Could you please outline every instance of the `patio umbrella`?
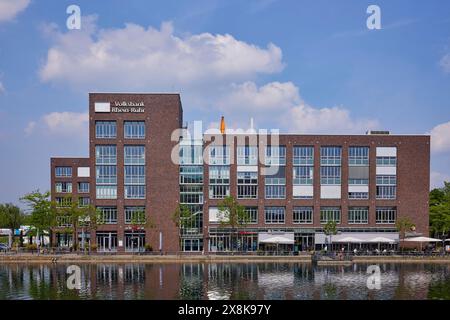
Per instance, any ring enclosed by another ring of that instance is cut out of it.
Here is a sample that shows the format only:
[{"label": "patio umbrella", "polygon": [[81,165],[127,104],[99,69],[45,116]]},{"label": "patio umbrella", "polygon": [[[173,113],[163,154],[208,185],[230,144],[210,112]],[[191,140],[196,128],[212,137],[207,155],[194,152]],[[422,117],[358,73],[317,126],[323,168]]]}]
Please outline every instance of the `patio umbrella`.
[{"label": "patio umbrella", "polygon": [[334,242],[345,243],[360,243],[364,241],[362,240],[354,237],[348,236],[349,237],[345,237],[334,241]]},{"label": "patio umbrella", "polygon": [[408,238],[404,239],[404,241],[411,242],[438,242],[443,241],[440,239],[427,237],[419,236],[421,237],[416,237]]},{"label": "patio umbrella", "polygon": [[282,244],[294,244],[294,240],[283,236],[274,236],[258,241],[261,243],[265,243]]},{"label": "patio umbrella", "polygon": [[361,239],[349,236],[336,240],[335,241],[335,242],[340,243],[347,243],[350,251],[350,243],[357,243],[361,244],[363,241]]},{"label": "patio umbrella", "polygon": [[396,242],[395,240],[389,238],[383,237],[374,237],[376,238],[369,239],[368,242],[373,243],[378,243],[378,250],[380,250],[380,244],[383,243],[387,243],[392,244]]},{"label": "patio umbrella", "polygon": [[422,243],[427,242],[440,242],[443,240],[434,238],[419,236],[421,237],[417,237],[407,238],[402,241],[409,242],[419,242],[420,244],[420,248],[422,251]]},{"label": "patio umbrella", "polygon": [[259,242],[262,243],[267,243],[276,244],[277,249],[277,253],[278,251],[279,244],[294,244],[294,239],[280,235],[273,235],[275,236],[271,236],[265,239],[260,240]]}]

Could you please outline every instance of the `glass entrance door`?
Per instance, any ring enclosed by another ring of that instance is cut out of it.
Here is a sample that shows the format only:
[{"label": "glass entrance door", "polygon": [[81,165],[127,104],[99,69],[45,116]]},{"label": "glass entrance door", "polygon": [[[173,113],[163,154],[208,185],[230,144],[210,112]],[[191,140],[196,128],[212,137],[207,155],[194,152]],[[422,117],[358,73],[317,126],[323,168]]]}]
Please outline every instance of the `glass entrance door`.
[{"label": "glass entrance door", "polygon": [[98,232],[97,235],[97,251],[100,252],[116,252],[117,250],[117,232]]}]

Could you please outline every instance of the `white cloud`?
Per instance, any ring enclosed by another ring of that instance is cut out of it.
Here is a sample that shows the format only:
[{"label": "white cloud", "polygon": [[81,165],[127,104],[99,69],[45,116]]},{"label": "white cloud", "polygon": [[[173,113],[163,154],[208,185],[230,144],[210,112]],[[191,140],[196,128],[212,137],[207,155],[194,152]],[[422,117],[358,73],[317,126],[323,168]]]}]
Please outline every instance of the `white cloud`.
[{"label": "white cloud", "polygon": [[24,130],[26,135],[26,136],[30,136],[34,131],[36,127],[36,124],[38,124],[34,121],[30,121],[27,125]]},{"label": "white cloud", "polygon": [[337,106],[326,108],[319,108],[308,105],[301,99],[298,88],[291,82],[272,82],[259,87],[254,82],[247,82],[240,85],[234,85],[231,92],[219,100],[218,107],[227,116],[227,122],[240,126],[248,126],[249,118],[253,117],[258,124],[263,124],[278,125],[281,132],[286,131],[298,133],[356,133],[363,134],[366,130],[376,128],[378,124],[377,120],[354,119],[348,110]]},{"label": "white cloud", "polygon": [[85,137],[88,132],[88,122],[89,120],[88,113],[64,112],[53,112],[43,116],[37,121],[30,121],[24,129],[26,136],[29,136],[39,130],[39,132],[53,135],[55,134],[59,136],[69,136],[73,135]]},{"label": "white cloud", "polygon": [[436,126],[429,133],[431,136],[431,148],[432,152],[437,153],[441,153],[450,151],[450,121]]},{"label": "white cloud", "polygon": [[446,181],[450,182],[450,175],[439,172],[433,171],[430,174],[430,185],[431,189],[438,188],[442,188],[444,185],[444,181]]},{"label": "white cloud", "polygon": [[450,53],[449,53],[445,55],[444,55],[440,61],[440,65],[445,72],[450,73]]},{"label": "white cloud", "polygon": [[46,61],[40,71],[40,78],[46,82],[65,83],[77,88],[92,90],[107,90],[118,89],[154,91],[173,91],[180,88],[189,89],[204,85],[217,86],[255,77],[260,74],[270,74],[281,71],[283,67],[281,49],[271,43],[264,48],[238,40],[229,34],[215,35],[208,33],[180,36],[175,36],[171,22],[164,22],[159,30],[151,27],[146,28],[130,23],[121,28],[111,29],[97,29],[94,16],[84,17],[81,31],[63,33],[53,29],[54,43],[48,52]]},{"label": "white cloud", "polygon": [[0,22],[5,22],[14,19],[21,11],[25,10],[30,3],[30,0],[0,0]]}]

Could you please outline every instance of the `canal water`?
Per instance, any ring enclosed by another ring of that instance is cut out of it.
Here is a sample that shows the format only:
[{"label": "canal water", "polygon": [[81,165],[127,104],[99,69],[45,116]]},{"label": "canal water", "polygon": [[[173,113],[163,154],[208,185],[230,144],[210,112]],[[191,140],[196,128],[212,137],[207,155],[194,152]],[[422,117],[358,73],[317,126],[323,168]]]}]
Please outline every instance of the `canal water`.
[{"label": "canal water", "polygon": [[[376,289],[376,280],[367,278],[377,274],[367,274],[368,264],[356,264],[349,266],[314,266],[310,264],[284,263],[166,263],[162,264],[80,264],[75,273],[66,273],[69,265],[53,264],[32,265],[22,264],[0,264],[0,299],[253,299],[362,299],[366,300],[401,299],[450,299],[450,264],[379,264],[379,289]],[[80,285],[79,289],[69,289],[67,285],[68,276],[79,274],[79,282],[73,281],[68,283]]]}]

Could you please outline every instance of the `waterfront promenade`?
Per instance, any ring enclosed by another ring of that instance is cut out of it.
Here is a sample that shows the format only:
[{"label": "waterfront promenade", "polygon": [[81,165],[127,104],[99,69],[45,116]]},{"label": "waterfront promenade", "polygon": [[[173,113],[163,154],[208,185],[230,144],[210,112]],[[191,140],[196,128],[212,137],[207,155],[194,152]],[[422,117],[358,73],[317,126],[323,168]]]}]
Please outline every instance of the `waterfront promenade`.
[{"label": "waterfront promenade", "polygon": [[354,263],[450,263],[450,255],[394,255],[382,256],[384,255],[370,256],[359,255],[353,256],[347,256],[344,260],[334,259],[314,259],[312,254],[305,254],[293,256],[281,256],[233,255],[161,255],[115,254],[76,254],[72,253],[62,254],[47,254],[27,253],[11,254],[0,253],[0,263],[179,263],[193,262],[212,263],[227,263],[231,262],[240,263],[258,263],[275,262],[298,263],[312,263],[316,262],[320,265],[342,265]]}]

